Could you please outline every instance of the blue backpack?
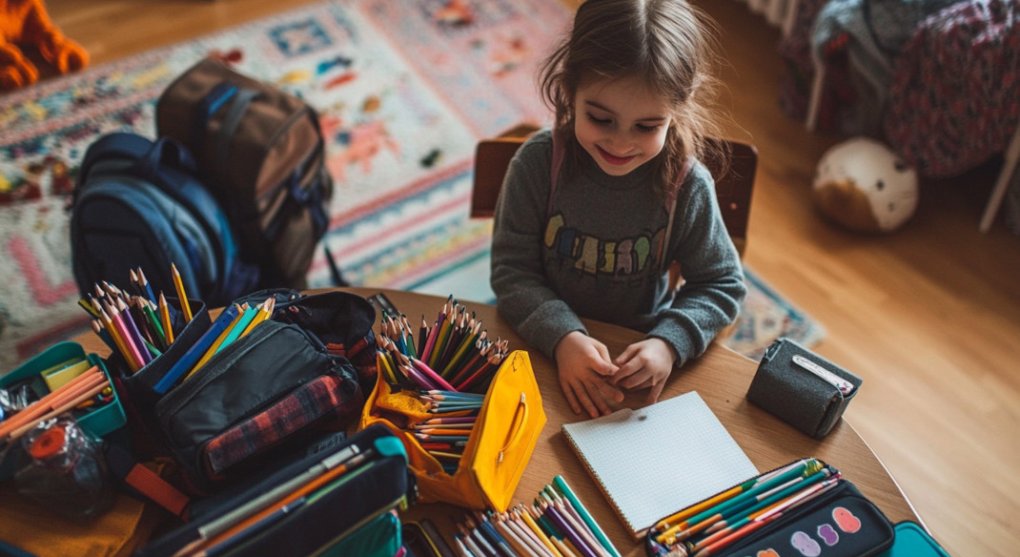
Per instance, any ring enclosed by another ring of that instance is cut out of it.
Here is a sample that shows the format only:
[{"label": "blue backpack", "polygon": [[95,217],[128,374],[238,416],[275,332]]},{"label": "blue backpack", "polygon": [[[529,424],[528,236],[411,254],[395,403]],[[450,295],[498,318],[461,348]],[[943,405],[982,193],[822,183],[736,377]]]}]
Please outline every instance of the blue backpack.
[{"label": "blue backpack", "polygon": [[202,300],[211,306],[221,306],[258,287],[259,273],[257,267],[240,261],[234,235],[224,212],[197,176],[192,156],[183,146],[167,138],[152,141],[136,134],[119,132],[103,136],[88,147],[78,174],[71,219],[71,244],[75,279],[83,296],[92,292],[95,284],[103,279],[120,286],[129,285],[129,270],[141,267],[154,290],[174,297],[175,291],[171,273],[171,262],[178,268],[189,298]]}]

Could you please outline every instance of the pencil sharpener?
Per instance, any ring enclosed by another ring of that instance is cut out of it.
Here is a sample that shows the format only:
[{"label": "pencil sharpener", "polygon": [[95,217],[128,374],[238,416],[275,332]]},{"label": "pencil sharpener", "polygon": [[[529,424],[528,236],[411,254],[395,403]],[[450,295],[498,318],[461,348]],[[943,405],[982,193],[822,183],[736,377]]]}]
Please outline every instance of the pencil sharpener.
[{"label": "pencil sharpener", "polygon": [[783,420],[805,434],[820,439],[827,435],[839,420],[850,401],[860,389],[863,379],[787,338],[780,338],[767,348],[757,369],[746,396],[748,400]]}]

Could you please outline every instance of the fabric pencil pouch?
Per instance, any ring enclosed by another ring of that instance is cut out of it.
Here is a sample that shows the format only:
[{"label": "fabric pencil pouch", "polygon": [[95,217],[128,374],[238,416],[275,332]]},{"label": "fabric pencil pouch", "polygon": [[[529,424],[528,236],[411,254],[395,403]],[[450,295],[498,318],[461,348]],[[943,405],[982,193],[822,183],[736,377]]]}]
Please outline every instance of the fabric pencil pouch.
[{"label": "fabric pencil pouch", "polygon": [[[264,476],[229,486],[204,499],[196,499],[191,506],[190,521],[154,539],[136,554],[140,557],[151,557],[181,554],[236,555],[395,555],[401,542],[399,522],[391,511],[405,506],[413,490],[407,468],[407,460],[402,444],[385,428],[376,425],[347,439],[343,433],[332,434],[309,446],[304,453],[286,463],[264,470]],[[275,519],[259,519],[257,513],[284,500],[291,501],[270,515]],[[204,539],[211,540],[230,529],[237,533],[203,549],[196,545]],[[341,475],[334,474],[342,467],[347,468]],[[251,524],[243,529],[234,524]]]},{"label": "fabric pencil pouch", "polygon": [[295,325],[268,320],[212,357],[195,375],[178,385],[157,402],[155,411],[161,430],[172,453],[200,485],[220,479],[240,463],[281,444],[307,427],[323,418],[356,419],[364,399],[354,369],[345,358],[330,355],[314,335]]},{"label": "fabric pencil pouch", "polygon": [[407,451],[410,471],[416,476],[420,497],[423,502],[444,502],[475,509],[491,508],[501,512],[508,508],[519,481],[532,454],[546,420],[541,397],[527,352],[518,350],[510,354],[496,371],[456,469],[452,474],[447,472],[437,458],[424,449],[420,441],[404,429],[434,416],[421,401],[404,390],[394,391],[381,374],[364,408],[359,428],[364,429],[380,423],[401,439]]},{"label": "fabric pencil pouch", "polygon": [[839,420],[850,401],[857,393],[862,383],[861,378],[787,338],[780,338],[767,348],[746,395],[748,400],[775,415],[809,436],[822,439]]}]

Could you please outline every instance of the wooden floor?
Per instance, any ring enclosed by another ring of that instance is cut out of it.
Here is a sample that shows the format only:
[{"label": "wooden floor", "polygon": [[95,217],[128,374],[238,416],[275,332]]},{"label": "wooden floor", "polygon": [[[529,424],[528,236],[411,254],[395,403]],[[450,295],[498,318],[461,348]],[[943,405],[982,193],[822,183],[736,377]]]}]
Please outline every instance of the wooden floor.
[{"label": "wooden floor", "polygon": [[[1020,376],[1015,371],[1020,363],[1020,237],[1010,235],[1000,223],[985,236],[976,227],[997,170],[993,164],[951,182],[923,184],[919,210],[908,226],[890,236],[866,236],[840,231],[819,218],[809,201],[810,185],[816,161],[840,137],[809,133],[778,110],[776,98],[783,65],[775,52],[779,34],[735,0],[700,0],[700,4],[718,21],[727,66],[721,74],[728,90],[721,99],[741,128],[731,127],[733,137],[753,140],[760,150],[760,162],[745,262],[779,291],[823,324],[829,334],[816,350],[864,377],[864,386],[846,416],[889,468],[932,531],[954,556],[1015,555],[1020,544],[1020,500]],[[284,9],[278,0],[89,0],[48,0],[51,14],[65,32],[85,45],[96,64],[193,37]]]}]

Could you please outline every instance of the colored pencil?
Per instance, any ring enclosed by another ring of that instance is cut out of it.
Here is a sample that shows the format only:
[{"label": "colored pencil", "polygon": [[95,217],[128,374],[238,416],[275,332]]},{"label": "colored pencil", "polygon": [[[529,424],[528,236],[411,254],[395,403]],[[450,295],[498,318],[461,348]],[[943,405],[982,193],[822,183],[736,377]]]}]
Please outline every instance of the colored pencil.
[{"label": "colored pencil", "polygon": [[156,303],[157,300],[155,296],[154,292],[149,283],[141,267],[138,270],[139,281],[142,287],[144,294],[152,303]]},{"label": "colored pencil", "polygon": [[180,305],[185,317],[185,322],[190,322],[193,317],[192,311],[186,290],[181,276],[175,264],[171,262],[171,271],[174,284],[180,301]]},{"label": "colored pencil", "polygon": [[169,312],[169,307],[162,291],[159,295],[158,307],[160,318],[162,321],[168,344],[173,344],[175,337]]},{"label": "colored pencil", "polygon": [[225,309],[210,326],[208,330],[188,349],[154,385],[153,390],[159,394],[164,394],[195,365],[213,343],[234,319],[237,314],[238,305],[234,304]]},{"label": "colored pencil", "polygon": [[184,377],[185,382],[187,380],[206,364],[217,352],[220,347],[225,341],[235,327],[242,318],[242,307],[235,304],[230,309],[236,308],[236,314],[232,320],[212,343],[190,370]]},{"label": "colored pencil", "polygon": [[620,557],[620,554],[603,530],[600,527],[580,500],[561,475],[556,475],[553,479],[553,484],[558,491],[566,498],[601,544],[609,553],[615,557]]}]

